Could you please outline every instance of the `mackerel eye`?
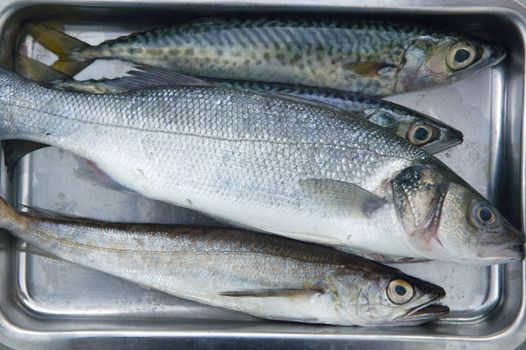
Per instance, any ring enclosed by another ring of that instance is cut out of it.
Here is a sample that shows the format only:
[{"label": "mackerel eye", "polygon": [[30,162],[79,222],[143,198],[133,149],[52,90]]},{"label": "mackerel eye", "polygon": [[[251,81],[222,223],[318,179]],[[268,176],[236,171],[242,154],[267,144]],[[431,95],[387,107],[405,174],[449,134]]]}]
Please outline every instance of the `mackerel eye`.
[{"label": "mackerel eye", "polygon": [[473,207],[472,216],[473,220],[476,226],[483,227],[491,225],[495,223],[497,219],[497,216],[494,210],[488,206],[483,204],[478,204]]},{"label": "mackerel eye", "polygon": [[414,294],[414,290],[412,286],[406,281],[402,279],[396,279],[389,282],[387,289],[387,295],[390,301],[398,305],[405,304],[413,298]]},{"label": "mackerel eye", "polygon": [[467,42],[461,42],[455,44],[451,46],[448,52],[446,62],[449,68],[455,71],[465,68],[469,66],[476,60],[477,56],[477,49],[471,44]]},{"label": "mackerel eye", "polygon": [[428,125],[419,123],[415,123],[414,125],[410,127],[407,133],[407,140],[411,143],[415,145],[420,146],[424,145],[428,143],[432,140],[436,139],[437,135],[439,131],[432,127]]}]

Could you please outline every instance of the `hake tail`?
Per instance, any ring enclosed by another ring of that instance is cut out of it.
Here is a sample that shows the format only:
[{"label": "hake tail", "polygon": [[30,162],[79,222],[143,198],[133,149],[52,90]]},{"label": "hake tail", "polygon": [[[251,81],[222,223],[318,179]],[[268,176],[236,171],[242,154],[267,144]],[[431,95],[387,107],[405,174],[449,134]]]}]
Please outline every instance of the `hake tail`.
[{"label": "hake tail", "polygon": [[89,65],[94,60],[92,59],[83,60],[79,57],[78,53],[92,46],[80,40],[62,32],[47,26],[39,24],[28,24],[26,27],[26,31],[37,41],[46,48],[60,57],[51,67],[55,70],[60,72],[70,77],[73,77]]}]

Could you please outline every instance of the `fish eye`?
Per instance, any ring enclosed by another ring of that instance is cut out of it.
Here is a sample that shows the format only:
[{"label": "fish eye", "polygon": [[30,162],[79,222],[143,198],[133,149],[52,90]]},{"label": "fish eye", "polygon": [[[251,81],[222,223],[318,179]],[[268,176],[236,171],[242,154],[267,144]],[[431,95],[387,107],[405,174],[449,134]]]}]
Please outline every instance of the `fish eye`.
[{"label": "fish eye", "polygon": [[387,289],[387,295],[390,301],[398,305],[405,304],[413,298],[414,294],[414,290],[412,286],[406,281],[402,279],[396,279],[389,282]]},{"label": "fish eye", "polygon": [[475,61],[477,57],[477,49],[471,44],[467,42],[461,42],[455,44],[450,47],[447,56],[446,62],[449,68],[453,70],[459,70],[467,67]]},{"label": "fish eye", "polygon": [[482,227],[494,224],[497,220],[497,216],[494,210],[490,207],[486,205],[482,204],[477,204],[473,207],[472,214],[472,219],[477,227]]},{"label": "fish eye", "polygon": [[431,141],[431,140],[436,138],[437,134],[439,131],[432,127],[428,125],[419,123],[415,123],[414,125],[410,127],[407,133],[407,138],[409,142],[415,145],[419,146],[424,145]]}]

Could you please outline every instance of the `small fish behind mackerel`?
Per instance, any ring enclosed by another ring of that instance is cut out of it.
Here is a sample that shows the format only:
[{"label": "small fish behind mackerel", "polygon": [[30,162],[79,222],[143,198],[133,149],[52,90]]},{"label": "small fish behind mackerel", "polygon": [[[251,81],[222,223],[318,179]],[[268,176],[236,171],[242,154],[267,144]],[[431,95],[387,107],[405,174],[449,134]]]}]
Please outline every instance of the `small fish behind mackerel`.
[{"label": "small fish behind mackerel", "polygon": [[349,116],[348,112],[321,104],[221,87],[192,85],[150,88],[117,94],[91,94],[50,89],[0,68],[0,140],[20,139],[56,146],[90,160],[121,185],[146,196],[202,212],[231,223],[300,240],[332,246],[364,256],[399,257],[418,260],[429,259],[452,261],[467,264],[491,264],[522,260],[523,233],[514,228],[497,209],[450,169],[431,155],[390,132],[361,118]]},{"label": "small fish behind mackerel", "polygon": [[52,66],[72,77],[95,59],[103,58],[116,59],[173,70],[183,74],[215,78],[297,84],[349,91],[374,96],[383,96],[432,86],[462,79],[497,63],[505,57],[505,52],[501,47],[461,35],[438,31],[418,24],[367,20],[336,21],[332,20],[277,20],[267,19],[245,20],[220,18],[193,21],[169,27],[128,35],[93,46],[58,31],[39,25],[31,24],[26,28],[33,37],[61,58]]},{"label": "small fish behind mackerel", "polygon": [[0,197],[0,227],[8,230],[21,239],[59,258],[114,275],[169,294],[202,303],[247,313],[258,317],[277,320],[338,325],[386,326],[413,325],[433,320],[448,313],[448,308],[434,303],[446,295],[444,290],[437,286],[406,275],[397,270],[326,248],[279,237],[225,228],[135,224],[118,224],[73,220],[41,218],[16,212]]},{"label": "small fish behind mackerel", "polygon": [[[326,104],[352,113],[386,129],[407,140],[411,143],[431,153],[438,153],[461,143],[464,137],[461,132],[433,118],[400,105],[380,99],[338,90],[270,83],[224,80],[211,80],[210,83],[237,89],[272,94],[292,96]],[[51,87],[69,91],[75,91],[99,94],[116,94],[131,91],[137,88],[132,84],[135,80],[127,77],[108,79],[78,81],[69,77],[38,61],[23,55],[17,54],[15,59],[17,72],[29,79],[35,80]],[[130,76],[141,79],[141,88],[147,82],[151,82],[152,87],[180,84],[181,75],[160,68],[144,67],[145,71],[135,70],[129,72]],[[193,79],[199,80],[199,78],[187,77]]]}]

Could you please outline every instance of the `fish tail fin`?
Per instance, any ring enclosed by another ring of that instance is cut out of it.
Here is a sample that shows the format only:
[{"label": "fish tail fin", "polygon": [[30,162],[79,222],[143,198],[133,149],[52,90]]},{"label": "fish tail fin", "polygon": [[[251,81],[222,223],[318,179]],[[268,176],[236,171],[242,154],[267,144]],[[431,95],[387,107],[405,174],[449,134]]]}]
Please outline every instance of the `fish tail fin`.
[{"label": "fish tail fin", "polygon": [[46,48],[57,55],[59,58],[52,66],[52,68],[70,77],[74,76],[81,71],[91,63],[95,57],[85,57],[84,52],[93,47],[82,41],[56,29],[39,24],[30,24],[26,26],[27,32],[37,41]]},{"label": "fish tail fin", "polygon": [[64,74],[41,62],[28,57],[19,53],[15,52],[15,69],[17,73],[31,80],[43,83],[48,83],[53,81],[70,79],[70,77]]}]

